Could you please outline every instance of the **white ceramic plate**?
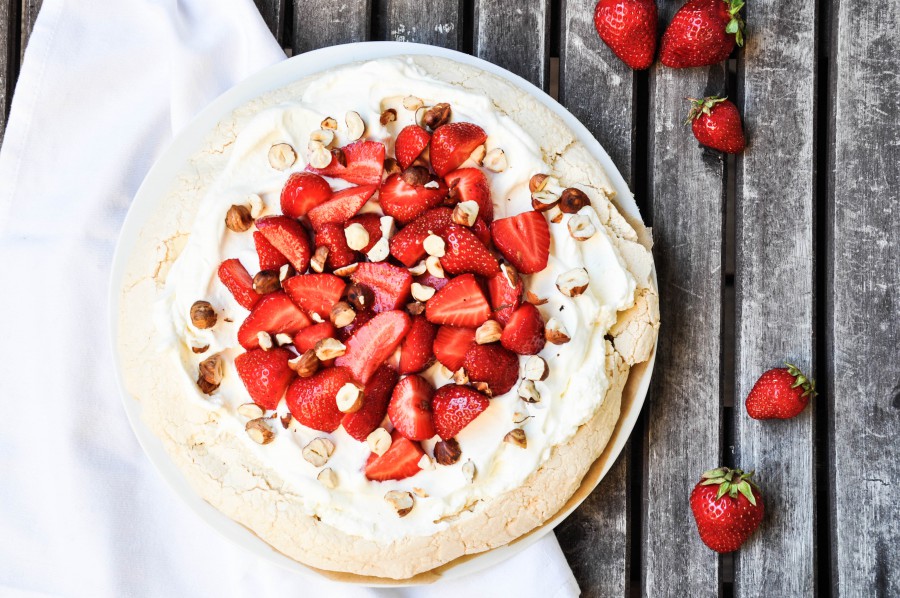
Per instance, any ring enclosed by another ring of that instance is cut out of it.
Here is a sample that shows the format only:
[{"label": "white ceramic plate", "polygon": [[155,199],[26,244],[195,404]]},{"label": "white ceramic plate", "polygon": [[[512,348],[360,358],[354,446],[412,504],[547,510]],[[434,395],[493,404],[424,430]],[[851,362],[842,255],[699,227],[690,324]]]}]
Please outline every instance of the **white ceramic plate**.
[{"label": "white ceramic plate", "polygon": [[[315,571],[278,552],[246,528],[231,519],[200,498],[170,459],[162,444],[143,422],[140,403],[127,392],[123,383],[121,363],[117,354],[119,299],[124,272],[140,230],[154,212],[184,164],[200,149],[203,139],[219,122],[236,108],[269,91],[280,88],[312,74],[349,63],[397,55],[429,55],[447,58],[482,69],[508,80],[546,105],[563,120],[605,168],[617,190],[617,205],[634,218],[641,218],[631,192],[607,153],[580,122],[547,94],[524,79],[484,60],[459,52],[421,44],[393,42],[365,42],[329,47],[299,55],[267,68],[240,83],[220,96],[200,113],[176,138],[151,169],[135,197],[124,222],[113,261],[109,293],[111,342],[116,359],[116,378],[127,416],[142,447],[159,472],[180,498],[205,521],[225,537],[265,560],[306,575],[319,575]],[[556,516],[551,523],[509,545],[491,550],[442,569],[442,577],[447,579],[460,577],[495,564],[519,552],[541,538],[578,506],[579,500]],[[655,351],[639,379],[628,381],[635,394],[621,415],[618,429],[611,440],[611,449],[597,477],[597,482],[605,475],[623,448],[637,419],[647,391],[655,359]]]}]

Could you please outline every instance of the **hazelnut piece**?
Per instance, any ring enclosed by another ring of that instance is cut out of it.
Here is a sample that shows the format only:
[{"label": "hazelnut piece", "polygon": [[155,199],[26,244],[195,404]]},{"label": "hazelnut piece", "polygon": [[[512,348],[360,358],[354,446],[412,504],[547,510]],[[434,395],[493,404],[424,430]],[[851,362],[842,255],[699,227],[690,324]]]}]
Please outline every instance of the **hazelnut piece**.
[{"label": "hazelnut piece", "polygon": [[321,273],[324,271],[329,252],[329,248],[326,246],[318,246],[310,260],[310,267],[314,272]]},{"label": "hazelnut piece", "polygon": [[471,459],[462,465],[462,472],[464,477],[468,483],[472,483],[477,473],[477,469],[473,461]]},{"label": "hazelnut piece", "polygon": [[434,105],[426,111],[422,119],[424,125],[433,130],[449,122],[452,112],[450,104],[442,102]]},{"label": "hazelnut piece", "polygon": [[[428,255],[434,257],[439,258],[445,256],[446,244],[442,238],[432,233],[427,236],[423,242],[423,247]],[[426,266],[429,264],[426,261]],[[441,270],[443,273],[443,268]]]},{"label": "hazelnut piece", "polygon": [[364,310],[374,304],[374,293],[367,287],[353,282],[348,288],[346,293],[347,301],[351,305],[358,310]]},{"label": "hazelnut piece", "polygon": [[549,175],[539,173],[534,175],[533,175],[529,181],[529,189],[532,194],[536,192],[543,191],[548,183]]},{"label": "hazelnut piece", "polygon": [[526,361],[524,367],[524,376],[527,380],[538,381],[543,381],[548,377],[549,371],[546,361],[538,355],[531,355]]},{"label": "hazelnut piece", "polygon": [[390,123],[396,121],[397,117],[397,112],[394,108],[390,108],[383,111],[380,117],[380,125],[385,126]]},{"label": "hazelnut piece", "polygon": [[423,285],[417,282],[413,282],[411,286],[411,293],[414,299],[420,302],[425,302],[432,298],[435,294],[435,290],[432,286]]},{"label": "hazelnut piece", "polygon": [[434,458],[439,464],[447,466],[454,464],[461,458],[461,449],[456,439],[452,438],[447,440],[443,440],[436,443],[434,449]]},{"label": "hazelnut piece", "polygon": [[288,364],[290,368],[296,372],[299,377],[304,378],[310,377],[315,374],[319,367],[320,362],[314,349],[309,349],[301,355],[289,360]]},{"label": "hazelnut piece", "polygon": [[553,209],[558,206],[560,200],[559,196],[549,191],[539,191],[533,193],[531,197],[532,208],[536,211],[543,213]]},{"label": "hazelnut piece", "polygon": [[496,342],[500,340],[502,333],[502,327],[497,321],[489,319],[476,329],[475,338],[476,343],[480,345]]},{"label": "hazelnut piece", "polygon": [[235,232],[245,232],[253,225],[253,218],[250,209],[243,205],[232,205],[226,213],[225,224],[228,229]]},{"label": "hazelnut piece", "polygon": [[330,468],[323,468],[317,476],[317,480],[324,486],[327,488],[332,489],[336,488],[338,484],[338,479],[336,473]]},{"label": "hazelnut piece", "polygon": [[393,158],[387,157],[384,162],[383,168],[386,175],[389,176],[400,173],[402,170],[397,160]]},{"label": "hazelnut piece", "polygon": [[440,262],[439,257],[430,255],[425,262],[428,273],[437,278],[446,278],[445,272],[441,263]]},{"label": "hazelnut piece", "polygon": [[386,260],[390,253],[390,246],[387,238],[383,236],[373,246],[366,255],[371,262],[380,262]]},{"label": "hazelnut piece", "polygon": [[524,430],[520,428],[515,428],[507,433],[504,438],[504,442],[508,443],[523,449],[527,448],[527,438]]},{"label": "hazelnut piece", "polygon": [[276,270],[264,270],[259,272],[254,276],[252,284],[256,293],[261,294],[265,294],[277,291],[281,288],[280,272]]},{"label": "hazelnut piece", "polygon": [[412,510],[415,504],[415,500],[412,494],[406,491],[392,490],[386,493],[384,498],[396,511],[399,517],[404,517]]},{"label": "hazelnut piece", "polygon": [[346,346],[338,340],[333,338],[326,338],[317,342],[314,349],[317,358],[321,361],[325,361],[336,358],[345,354],[346,350]]},{"label": "hazelnut piece", "polygon": [[323,144],[316,144],[313,149],[310,149],[308,156],[308,164],[314,168],[323,169],[329,166],[333,158],[333,154]]},{"label": "hazelnut piece", "polygon": [[330,315],[330,320],[336,328],[343,328],[350,324],[356,317],[356,313],[349,303],[342,301],[338,301],[332,308]]},{"label": "hazelnut piece", "polygon": [[468,200],[459,203],[454,208],[452,215],[452,221],[457,224],[464,226],[471,227],[475,223],[479,210],[479,205],[476,201]]},{"label": "hazelnut piece", "polygon": [[268,444],[274,440],[275,434],[264,418],[257,418],[247,422],[245,426],[245,430],[252,440],[262,445]]},{"label": "hazelnut piece", "polygon": [[321,122],[320,126],[322,129],[335,130],[338,128],[337,120],[331,117],[327,117]]},{"label": "hazelnut piece", "polygon": [[366,129],[365,124],[360,115],[354,111],[348,111],[345,117],[345,122],[347,127],[348,137],[351,141],[355,141],[361,138],[364,134]]},{"label": "hazelnut piece", "polygon": [[483,159],[483,163],[484,167],[493,172],[497,173],[505,171],[509,165],[504,151],[498,147],[487,152]]},{"label": "hazelnut piece", "polygon": [[575,240],[582,241],[589,239],[597,232],[595,227],[591,220],[588,216],[580,214],[574,214],[569,219],[567,225],[570,234]]},{"label": "hazelnut piece", "polygon": [[591,205],[590,199],[584,192],[576,188],[567,188],[562,193],[560,197],[559,206],[560,210],[564,213],[573,214],[581,210],[584,206]]},{"label": "hazelnut piece", "polygon": [[536,388],[533,380],[525,379],[518,385],[517,392],[518,396],[523,400],[529,403],[537,403],[541,401],[541,397],[539,392]]},{"label": "hazelnut piece", "polygon": [[352,383],[345,383],[339,390],[336,396],[336,403],[339,410],[343,413],[354,413],[362,407],[363,399],[363,394],[360,388]]},{"label": "hazelnut piece", "polygon": [[220,386],[224,373],[224,361],[220,354],[215,354],[200,362],[198,370],[199,370],[197,383],[202,392],[208,395],[212,394]]},{"label": "hazelnut piece", "polygon": [[190,316],[192,324],[199,329],[206,329],[211,328],[217,323],[217,315],[213,307],[209,302],[200,300],[193,303],[190,309]]},{"label": "hazelnut piece", "polygon": [[352,223],[344,229],[344,234],[348,247],[355,251],[359,251],[365,248],[369,243],[370,237],[368,232],[362,224],[358,223]]},{"label": "hazelnut piece", "polygon": [[380,456],[384,454],[390,448],[392,441],[390,433],[383,427],[379,427],[368,435],[366,441],[371,451]]},{"label": "hazelnut piece", "polygon": [[321,467],[326,464],[335,450],[335,446],[333,442],[327,438],[322,437],[318,437],[309,442],[302,450],[302,455],[304,459],[315,467]]},{"label": "hazelnut piece", "polygon": [[583,268],[574,268],[559,275],[556,280],[556,287],[565,295],[571,297],[575,297],[579,296],[585,292],[589,285],[590,281],[587,271]]},{"label": "hazelnut piece", "polygon": [[286,143],[279,143],[270,147],[268,154],[268,160],[271,167],[277,170],[282,171],[292,166],[296,161],[297,155],[293,147]]},{"label": "hazelnut piece", "polygon": [[416,111],[424,105],[423,100],[415,96],[410,95],[403,98],[402,103],[404,107],[408,110],[412,111]]},{"label": "hazelnut piece", "polygon": [[424,186],[430,182],[430,175],[428,171],[425,167],[413,165],[404,170],[401,176],[402,180],[407,184],[411,186]]},{"label": "hazelnut piece", "polygon": [[415,301],[406,305],[406,309],[410,316],[415,316],[420,315],[425,312],[426,308],[425,304],[419,301]]},{"label": "hazelnut piece", "polygon": [[551,317],[547,322],[545,328],[545,337],[547,341],[553,344],[560,345],[568,343],[571,339],[564,325],[555,318]]},{"label": "hazelnut piece", "polygon": [[243,417],[250,419],[257,419],[263,417],[265,414],[264,410],[258,405],[256,403],[250,402],[241,405],[237,407],[237,413]]}]

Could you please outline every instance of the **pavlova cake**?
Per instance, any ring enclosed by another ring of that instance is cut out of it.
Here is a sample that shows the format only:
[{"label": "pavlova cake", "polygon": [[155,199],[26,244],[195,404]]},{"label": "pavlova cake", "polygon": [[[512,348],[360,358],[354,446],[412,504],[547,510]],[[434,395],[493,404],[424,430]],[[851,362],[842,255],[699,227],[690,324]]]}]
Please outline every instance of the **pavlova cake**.
[{"label": "pavlova cake", "polygon": [[601,165],[552,111],[502,78],[446,59],[402,56],[331,69],[260,97],[222,119],[143,228],[124,280],[118,340],[128,391],[142,403],[144,419],[203,498],[286,555],[317,569],[402,579],[513,541],[558,513],[603,450],[619,417],[621,396],[632,365],[648,359],[655,344],[659,313],[648,236],[640,222],[629,222],[615,206],[615,191]]}]

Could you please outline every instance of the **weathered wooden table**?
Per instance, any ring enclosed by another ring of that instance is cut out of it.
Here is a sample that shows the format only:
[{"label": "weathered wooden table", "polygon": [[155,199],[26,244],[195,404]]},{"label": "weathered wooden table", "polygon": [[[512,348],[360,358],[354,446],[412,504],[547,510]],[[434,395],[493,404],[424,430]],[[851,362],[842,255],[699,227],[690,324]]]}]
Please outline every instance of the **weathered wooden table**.
[{"label": "weathered wooden table", "polygon": [[[592,26],[593,0],[255,0],[268,25],[290,54],[346,42],[374,39],[422,42],[472,53],[514,71],[552,93],[596,135],[629,181],[655,238],[663,321],[653,388],[630,444],[598,491],[556,531],[586,596],[900,596],[900,509],[895,495],[900,476],[900,223],[900,67],[894,34],[900,25],[900,3],[859,0],[751,0],[746,10],[748,44],[723,66],[678,71],[659,66],[637,74],[624,67],[599,40]],[[699,472],[722,463],[757,469],[768,511],[760,531],[735,555],[717,556],[698,540],[686,501]],[[786,359],[816,374],[820,395],[796,420],[762,423],[748,418],[741,403],[760,372]],[[724,159],[700,148],[682,123],[687,107],[684,97],[723,92],[736,100],[743,112],[750,147],[741,157]],[[0,127],[2,133],[19,66],[41,0],[0,0]],[[666,23],[681,3],[659,0],[661,22]]]}]

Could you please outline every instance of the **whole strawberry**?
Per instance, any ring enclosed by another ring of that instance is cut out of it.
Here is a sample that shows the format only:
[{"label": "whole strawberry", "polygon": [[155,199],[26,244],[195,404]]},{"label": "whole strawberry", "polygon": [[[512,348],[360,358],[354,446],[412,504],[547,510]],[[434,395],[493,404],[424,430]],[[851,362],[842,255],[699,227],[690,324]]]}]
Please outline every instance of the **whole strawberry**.
[{"label": "whole strawberry", "polygon": [[599,0],[595,8],[594,23],[600,37],[621,60],[634,70],[645,70],[653,63],[657,41],[657,8],[655,0]]},{"label": "whole strawberry", "polygon": [[719,553],[731,552],[739,548],[760,524],[764,514],[764,504],[759,490],[750,479],[755,472],[745,473],[739,469],[722,467],[702,473],[701,480],[694,488],[690,496],[690,504],[701,539],[707,546]]},{"label": "whole strawberry", "polygon": [[693,103],[686,122],[691,124],[693,133],[697,140],[703,145],[727,153],[737,154],[743,151],[745,147],[745,140],[740,115],[736,106],[725,98],[712,96],[701,99],[687,98]]},{"label": "whole strawberry", "polygon": [[661,43],[660,60],[664,65],[674,68],[695,67],[716,64],[726,59],[731,53],[735,45],[743,46],[743,22],[740,17],[739,12],[744,4],[743,0],[689,0],[676,14],[663,35]]},{"label": "whole strawberry", "polygon": [[763,373],[754,385],[747,397],[745,404],[747,412],[753,419],[787,419],[795,417],[805,409],[811,397],[816,395],[815,382],[807,377],[794,365],[786,363],[787,368],[773,368]]}]

